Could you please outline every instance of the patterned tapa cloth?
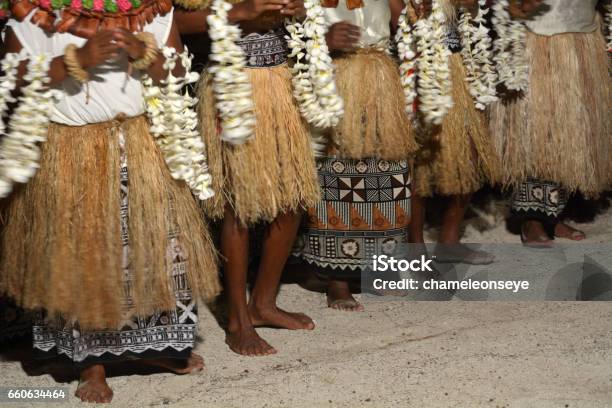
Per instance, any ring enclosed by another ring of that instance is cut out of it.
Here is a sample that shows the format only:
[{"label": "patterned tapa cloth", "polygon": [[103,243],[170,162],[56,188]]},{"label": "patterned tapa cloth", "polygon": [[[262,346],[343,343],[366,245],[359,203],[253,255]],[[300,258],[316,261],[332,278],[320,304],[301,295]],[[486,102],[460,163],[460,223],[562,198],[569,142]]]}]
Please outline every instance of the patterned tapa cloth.
[{"label": "patterned tapa cloth", "polygon": [[[78,365],[85,366],[94,363],[140,358],[188,358],[193,347],[197,333],[197,306],[191,295],[186,276],[187,263],[177,238],[177,232],[169,231],[169,243],[167,251],[177,302],[176,310],[168,312],[160,312],[147,317],[127,316],[120,330],[82,331],[77,323],[69,322],[61,318],[53,319],[45,319],[43,312],[36,313],[33,329],[33,343],[36,355],[40,358],[51,357],[58,355],[66,357]],[[129,286],[132,278],[128,265],[129,244],[128,223],[128,165],[125,150],[121,152],[121,235],[124,251],[124,286]],[[127,296],[124,301],[127,306],[131,300]],[[123,140],[119,141],[123,150]]]},{"label": "patterned tapa cloth", "polygon": [[531,178],[520,184],[514,195],[512,205],[512,210],[515,215],[528,219],[538,220],[548,225],[555,225],[559,220],[559,218],[565,207],[567,202],[567,192],[558,183]]},{"label": "patterned tapa cloth", "polygon": [[341,159],[331,157],[318,161],[318,176],[323,199],[314,207],[309,209],[304,228],[297,244],[296,253],[306,261],[339,274],[353,275],[356,270],[361,270],[372,263],[372,255],[393,254],[401,243],[406,242],[407,230],[410,220],[411,176],[408,161],[389,161],[370,158],[362,160]]}]

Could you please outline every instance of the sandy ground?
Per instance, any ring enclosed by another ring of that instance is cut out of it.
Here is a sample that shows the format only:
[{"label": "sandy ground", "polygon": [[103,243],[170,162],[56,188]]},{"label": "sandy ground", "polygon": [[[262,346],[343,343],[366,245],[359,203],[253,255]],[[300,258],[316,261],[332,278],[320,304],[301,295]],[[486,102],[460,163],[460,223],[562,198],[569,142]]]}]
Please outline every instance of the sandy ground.
[{"label": "sandy ground", "polygon": [[[114,406],[127,407],[167,406],[186,407],[417,407],[523,407],[527,408],[568,407],[612,407],[612,302],[440,302],[364,301],[366,309],[363,313],[336,312],[326,308],[324,294],[307,291],[293,283],[282,287],[278,303],[286,309],[305,311],[315,319],[317,326],[311,333],[264,329],[259,333],[280,351],[277,355],[263,358],[248,358],[235,355],[224,345],[224,333],[208,310],[201,312],[201,340],[196,351],[205,357],[207,370],[199,375],[179,376],[162,373],[144,375],[114,376],[108,381],[115,391]],[[4,355],[5,361],[1,363],[0,387],[17,386],[64,386],[71,394],[76,389],[76,381],[58,383],[51,375],[40,373],[45,367],[32,368],[28,358],[13,352]],[[507,233],[499,203],[475,209],[466,229],[466,242],[517,242],[517,236]],[[588,234],[590,243],[612,243],[612,209],[591,222],[578,225]],[[83,406],[72,397],[64,406]],[[5,406],[44,406],[37,404],[9,404]]]}]

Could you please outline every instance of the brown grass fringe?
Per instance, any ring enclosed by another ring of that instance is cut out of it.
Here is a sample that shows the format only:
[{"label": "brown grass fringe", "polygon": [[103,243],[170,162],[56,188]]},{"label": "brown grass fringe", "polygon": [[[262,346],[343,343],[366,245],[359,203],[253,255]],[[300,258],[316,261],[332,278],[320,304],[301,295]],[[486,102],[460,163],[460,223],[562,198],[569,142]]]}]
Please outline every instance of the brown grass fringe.
[{"label": "brown grass fringe", "polygon": [[243,224],[253,224],[259,221],[270,221],[282,213],[294,211],[314,205],[319,198],[319,189],[309,131],[299,112],[292,95],[291,74],[288,66],[282,65],[274,68],[246,69],[252,85],[257,124],[254,137],[242,145],[231,145],[220,140],[210,76],[204,76],[199,88],[202,133],[207,149],[210,171],[213,178],[213,187],[217,195],[203,204],[208,217],[219,219],[223,217],[225,205],[230,204]]},{"label": "brown grass fringe", "polygon": [[[82,328],[116,328],[127,317],[134,315],[149,315],[157,311],[174,309],[176,304],[167,254],[170,233],[178,231],[179,242],[189,261],[188,280],[195,297],[209,298],[217,294],[220,288],[217,277],[216,254],[194,199],[185,185],[172,179],[161,154],[148,130],[149,125],[144,116],[127,120],[121,124],[117,121],[79,127],[51,124],[47,142],[42,145],[41,168],[28,184],[19,188],[10,199],[3,218],[2,253],[0,260],[0,289],[16,299],[21,306],[28,308],[43,308],[51,315],[60,314],[69,321],[77,321]],[[123,269],[123,244],[120,231],[120,165],[119,126],[123,127],[129,174],[129,274],[131,281],[126,283]]]},{"label": "brown grass fringe", "polygon": [[405,112],[405,101],[397,64],[392,58],[382,51],[368,49],[334,58],[337,73],[336,79],[339,92],[345,103],[344,117],[332,133],[333,145],[333,153],[340,157],[353,159],[374,158],[389,160],[401,160],[411,158],[418,147],[415,141],[414,134],[409,118]]},{"label": "brown grass fringe", "polygon": [[465,79],[466,75],[461,54],[453,54],[450,58],[451,73],[453,86],[452,94],[454,105],[446,116],[441,126],[418,136],[418,140],[423,139],[422,148],[417,155],[413,185],[415,193],[422,196],[430,196],[434,194],[450,195],[474,193],[486,183],[495,184],[499,179],[499,160],[494,150],[485,121],[484,114],[476,109]]},{"label": "brown grass fringe", "polygon": [[502,157],[503,169],[503,182],[509,186],[514,186],[529,177],[533,177],[558,182],[571,191],[580,190],[588,196],[595,196],[612,183],[612,142],[610,104],[612,96],[609,72],[610,65],[606,51],[606,45],[601,31],[591,33],[569,33],[548,37],[529,33],[527,39],[527,52],[530,68],[530,87],[523,97],[497,103],[492,107],[490,125],[496,148]]}]

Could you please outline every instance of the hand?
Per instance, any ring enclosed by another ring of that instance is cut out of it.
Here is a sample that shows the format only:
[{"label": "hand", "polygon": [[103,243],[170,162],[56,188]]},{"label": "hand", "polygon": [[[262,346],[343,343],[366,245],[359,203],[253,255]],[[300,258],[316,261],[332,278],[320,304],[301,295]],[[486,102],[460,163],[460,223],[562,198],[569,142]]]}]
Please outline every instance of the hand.
[{"label": "hand", "polygon": [[411,0],[412,6],[415,11],[417,18],[420,19],[428,17],[430,15],[432,8],[432,0]]},{"label": "hand", "polygon": [[359,27],[343,21],[333,24],[328,31],[326,35],[326,41],[329,49],[341,50],[354,48],[361,35]]},{"label": "hand", "polygon": [[510,0],[509,8],[509,12],[514,18],[524,19],[528,18],[537,12],[543,5],[543,0]]},{"label": "hand", "polygon": [[118,47],[126,52],[130,60],[137,60],[141,58],[145,55],[146,49],[146,44],[137,38],[134,34],[123,28],[118,28],[114,30],[114,39]]},{"label": "hand", "polygon": [[104,30],[98,32],[85,43],[86,44],[76,51],[76,55],[81,68],[86,69],[100,65],[108,60],[116,58],[118,54],[119,48],[114,39],[114,32],[110,30]]},{"label": "hand", "polygon": [[229,13],[229,20],[232,22],[246,21],[255,19],[265,12],[274,11],[279,11],[286,7],[291,3],[301,2],[301,0],[246,0],[242,2],[234,4]]},{"label": "hand", "polygon": [[303,17],[306,13],[303,0],[291,0],[280,12],[284,15],[288,16]]}]

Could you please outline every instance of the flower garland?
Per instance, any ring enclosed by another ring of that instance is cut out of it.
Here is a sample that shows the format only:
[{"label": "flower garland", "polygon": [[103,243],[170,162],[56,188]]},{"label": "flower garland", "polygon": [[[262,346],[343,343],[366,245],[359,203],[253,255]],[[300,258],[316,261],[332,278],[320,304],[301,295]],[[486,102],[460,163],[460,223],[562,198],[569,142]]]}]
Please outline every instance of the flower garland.
[{"label": "flower garland", "polygon": [[612,2],[608,2],[605,6],[605,11],[604,20],[607,30],[607,51],[612,54]]},{"label": "flower garland", "polygon": [[499,83],[504,84],[507,89],[517,91],[524,91],[528,88],[529,82],[529,69],[525,52],[526,28],[523,23],[512,18],[508,10],[509,4],[508,0],[497,0],[492,7],[493,13],[492,21],[498,38],[494,41],[494,55],[493,59],[496,64],[499,77]]},{"label": "flower garland", "polygon": [[467,68],[467,80],[469,84],[469,92],[475,100],[475,105],[477,109],[484,110],[488,104],[492,103],[498,99],[496,95],[497,75],[492,62],[491,41],[489,34],[489,30],[485,27],[486,19],[486,15],[489,11],[486,7],[486,0],[479,0],[478,14],[473,20],[469,11],[465,10],[462,11],[459,23],[459,30],[461,34],[463,61]]},{"label": "flower garland", "polygon": [[[152,79],[145,75],[142,80],[146,111],[151,122],[150,130],[164,156],[166,162],[174,179],[184,180],[196,196],[201,200],[206,200],[214,195],[211,185],[212,181],[206,162],[205,147],[197,127],[198,123],[197,113],[194,108],[197,102],[197,98],[193,98],[185,91],[181,93],[185,86],[197,82],[200,74],[191,71],[192,58],[187,49],[182,53],[178,54],[174,48],[164,47],[161,52],[165,58],[163,68],[168,71],[167,77],[160,82],[161,87],[155,86]],[[172,73],[179,58],[187,73],[181,78],[175,77]]]},{"label": "flower garland", "polygon": [[211,49],[211,59],[215,64],[208,69],[212,76],[213,87],[215,94],[216,104],[221,120],[221,139],[234,144],[241,144],[247,141],[253,134],[256,121],[253,106],[251,85],[248,77],[243,69],[246,65],[246,58],[242,48],[235,43],[240,39],[241,31],[239,27],[228,23],[228,12],[233,6],[224,0],[214,0],[211,7],[213,12],[206,18],[209,25],[209,34],[212,42]]},{"label": "flower garland", "polygon": [[287,20],[286,29],[289,34],[286,38],[291,49],[290,58],[296,58],[292,70],[292,81],[294,89],[294,96],[298,102],[301,113],[308,123],[319,128],[326,128],[336,126],[344,114],[344,104],[337,91],[332,60],[326,43],[325,36],[328,28],[325,22],[324,12],[318,0],[304,0],[306,16],[302,22],[295,18]]},{"label": "flower garland", "polygon": [[[13,113],[9,122],[10,131],[3,139],[0,145],[0,197],[6,197],[10,192],[15,182],[26,183],[36,172],[39,167],[40,151],[38,144],[46,141],[51,112],[54,101],[58,96],[58,91],[49,89],[47,85],[50,81],[48,74],[49,68],[52,58],[45,54],[30,57],[26,74],[23,79],[29,84],[22,89],[22,95],[18,98],[19,104]],[[11,81],[9,72],[8,84]],[[7,61],[7,65],[13,64]]]},{"label": "flower garland", "polygon": [[449,59],[451,52],[445,44],[446,17],[443,11],[439,0],[433,0],[431,15],[426,19],[421,19],[415,23],[414,33],[417,38],[418,69],[419,73],[418,81],[419,109],[423,116],[424,122],[440,125],[444,117],[453,105],[451,93],[452,89],[451,76],[449,64]]},{"label": "flower garland", "polygon": [[413,34],[413,28],[409,22],[408,15],[408,5],[402,11],[399,18],[397,30],[395,38],[397,45],[397,52],[400,63],[399,67],[401,82],[404,93],[406,104],[406,112],[413,118],[416,111],[417,87],[416,83],[417,69],[416,38]]},{"label": "flower garland", "polygon": [[20,55],[17,53],[7,53],[0,64],[1,69],[4,74],[0,79],[0,135],[4,137],[6,129],[4,121],[4,117],[8,109],[8,104],[16,101],[12,94],[16,86],[17,78],[17,71],[20,61]]}]

